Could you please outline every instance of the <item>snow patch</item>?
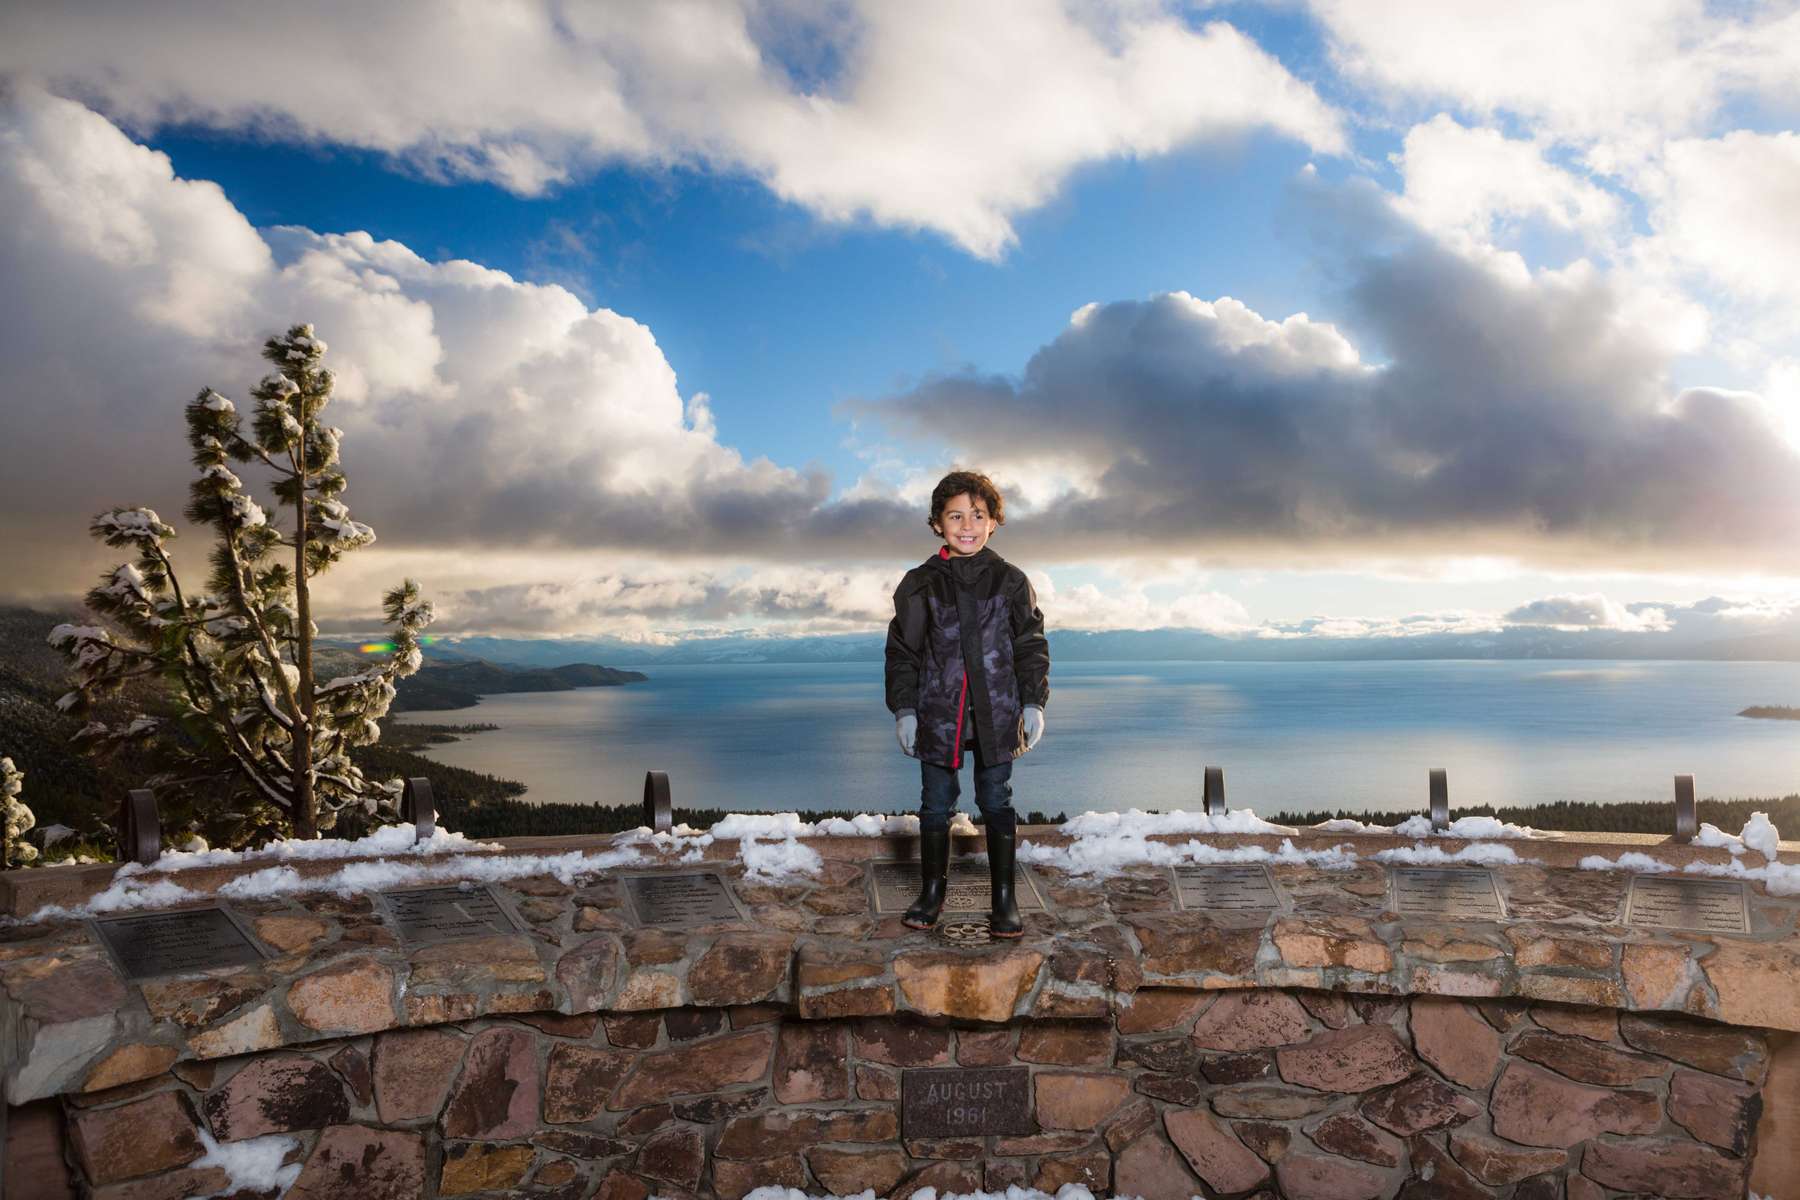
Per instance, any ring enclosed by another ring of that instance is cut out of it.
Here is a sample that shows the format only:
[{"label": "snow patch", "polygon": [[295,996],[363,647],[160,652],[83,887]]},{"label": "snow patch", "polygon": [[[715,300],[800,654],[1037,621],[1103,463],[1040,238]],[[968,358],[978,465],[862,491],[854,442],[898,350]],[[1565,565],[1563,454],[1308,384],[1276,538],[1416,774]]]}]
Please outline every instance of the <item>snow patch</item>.
[{"label": "snow patch", "polygon": [[201,867],[233,865],[265,860],[306,860],[387,857],[421,857],[474,850],[502,850],[500,843],[471,841],[463,833],[437,828],[427,839],[417,840],[415,826],[407,824],[386,825],[360,839],[282,839],[253,850],[166,850],[148,866],[132,863],[119,867],[118,878],[151,872],[170,873]]},{"label": "snow patch", "polygon": [[1087,811],[1063,824],[1062,830],[1074,837],[1147,837],[1154,834],[1200,833],[1205,834],[1260,834],[1293,835],[1297,830],[1267,822],[1248,809],[1238,810],[1216,817],[1204,813],[1178,810],[1164,813],[1149,813],[1132,807],[1124,813]]},{"label": "snow patch", "polygon": [[[1577,865],[1582,870],[1619,870],[1643,873],[1675,872],[1759,882],[1774,896],[1800,895],[1800,864],[1784,864],[1777,861],[1780,835],[1766,813],[1759,811],[1751,814],[1738,836],[1726,834],[1711,824],[1703,824],[1692,844],[1727,849],[1734,857],[1727,863],[1690,862],[1677,868],[1639,852],[1626,852],[1613,859],[1598,855],[1584,856]],[[1756,850],[1766,862],[1761,866],[1745,865],[1745,848]]]},{"label": "snow patch", "polygon": [[[1093,1192],[1078,1184],[1064,1184],[1053,1194],[1036,1189],[1012,1185],[1001,1191],[990,1192],[979,1190],[970,1193],[940,1192],[931,1187],[919,1188],[910,1193],[904,1200],[1095,1200]],[[768,1185],[752,1189],[743,1200],[875,1200],[876,1194],[872,1189],[846,1196],[826,1195],[775,1185]],[[1122,1195],[1118,1200],[1135,1200]]]},{"label": "snow patch", "polygon": [[1416,838],[1431,837],[1472,840],[1477,839],[1527,839],[1554,838],[1560,835],[1500,821],[1492,816],[1467,816],[1451,821],[1445,830],[1433,830],[1428,815],[1417,814],[1393,827],[1392,832],[1399,836]]},{"label": "snow patch", "polygon": [[1299,850],[1290,839],[1284,839],[1275,851],[1256,846],[1216,847],[1191,840],[1180,844],[1152,841],[1143,835],[1122,834],[1114,837],[1091,836],[1077,839],[1065,847],[1021,841],[1015,852],[1018,861],[1055,868],[1073,876],[1106,877],[1122,873],[1126,868],[1137,865],[1168,866],[1194,864],[1267,863],[1316,866],[1326,869],[1349,869],[1359,860],[1347,845],[1339,845],[1321,850]]},{"label": "snow patch", "polygon": [[1453,852],[1448,852],[1440,847],[1416,843],[1410,847],[1396,848],[1379,851],[1373,857],[1379,862],[1429,866],[1474,864],[1485,866],[1533,864],[1540,860],[1522,858],[1509,846],[1478,843],[1463,847]]},{"label": "snow patch", "polygon": [[284,1158],[299,1146],[299,1139],[277,1134],[223,1143],[217,1142],[203,1127],[196,1130],[205,1153],[202,1157],[189,1164],[192,1169],[215,1167],[222,1169],[228,1177],[227,1185],[220,1191],[206,1196],[228,1196],[249,1193],[275,1192],[278,1196],[294,1185],[303,1169],[300,1162],[284,1165]]}]

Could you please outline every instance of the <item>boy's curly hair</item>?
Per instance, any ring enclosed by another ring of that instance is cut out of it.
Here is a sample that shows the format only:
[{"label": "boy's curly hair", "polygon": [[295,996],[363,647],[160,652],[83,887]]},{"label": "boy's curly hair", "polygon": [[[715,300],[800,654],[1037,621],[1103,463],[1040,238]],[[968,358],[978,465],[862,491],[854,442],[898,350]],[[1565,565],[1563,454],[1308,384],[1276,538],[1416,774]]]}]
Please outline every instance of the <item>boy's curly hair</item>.
[{"label": "boy's curly hair", "polygon": [[998,488],[984,473],[961,470],[955,470],[942,478],[934,488],[931,499],[931,510],[927,523],[934,533],[942,537],[941,518],[947,503],[956,496],[968,494],[984,502],[996,528],[1005,523],[1003,498]]}]

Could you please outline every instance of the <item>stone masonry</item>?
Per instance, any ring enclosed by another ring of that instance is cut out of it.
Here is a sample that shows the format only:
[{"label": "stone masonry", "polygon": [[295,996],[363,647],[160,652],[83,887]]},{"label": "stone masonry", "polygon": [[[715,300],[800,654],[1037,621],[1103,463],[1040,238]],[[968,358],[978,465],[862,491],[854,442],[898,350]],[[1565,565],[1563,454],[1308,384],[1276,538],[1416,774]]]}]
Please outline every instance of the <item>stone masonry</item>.
[{"label": "stone masonry", "polygon": [[[73,1194],[113,1199],[217,1194],[231,1182],[218,1167],[200,1167],[203,1139],[290,1138],[296,1197],[738,1198],[760,1184],[885,1195],[1079,1183],[1100,1194],[1349,1200],[1358,1197],[1743,1197],[1763,1156],[1787,1154],[1762,1111],[1800,1007],[1792,985],[1796,936],[1791,902],[1755,895],[1752,934],[1731,938],[1623,926],[1624,876],[1544,865],[1499,870],[1506,920],[1450,923],[1392,913],[1382,867],[1274,869],[1287,906],[1275,914],[1179,912],[1166,873],[1143,868],[1100,885],[1038,869],[1052,912],[1032,914],[1019,944],[956,947],[872,913],[861,860],[893,847],[835,838],[819,880],[754,885],[719,857],[752,919],[679,930],[638,926],[616,873],[575,886],[536,876],[493,889],[525,932],[404,949],[367,898],[316,897],[233,905],[269,955],[262,965],[126,984],[80,923],[15,925],[0,932],[0,1013],[14,1154],[63,1163]],[[921,1139],[903,1127],[901,1095],[910,1068],[1021,1067],[1028,1075],[1029,1129],[1016,1134]]]}]

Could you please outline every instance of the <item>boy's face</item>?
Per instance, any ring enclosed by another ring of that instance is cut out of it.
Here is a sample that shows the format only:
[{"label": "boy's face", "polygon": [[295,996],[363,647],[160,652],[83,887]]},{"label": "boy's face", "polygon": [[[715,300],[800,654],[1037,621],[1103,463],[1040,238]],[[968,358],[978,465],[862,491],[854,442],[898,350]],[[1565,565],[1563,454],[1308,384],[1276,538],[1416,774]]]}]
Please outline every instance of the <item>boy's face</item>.
[{"label": "boy's face", "polygon": [[986,544],[994,528],[986,503],[980,499],[965,493],[951,498],[947,501],[939,519],[938,529],[952,555],[969,556],[978,553]]}]

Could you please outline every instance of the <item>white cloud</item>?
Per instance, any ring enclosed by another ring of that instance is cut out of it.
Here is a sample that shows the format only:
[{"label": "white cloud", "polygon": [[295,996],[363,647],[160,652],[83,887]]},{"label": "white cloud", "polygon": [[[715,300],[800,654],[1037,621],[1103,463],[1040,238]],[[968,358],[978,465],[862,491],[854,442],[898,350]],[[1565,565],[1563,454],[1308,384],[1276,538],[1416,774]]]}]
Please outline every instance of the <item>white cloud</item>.
[{"label": "white cloud", "polygon": [[1666,145],[1662,158],[1663,174],[1651,184],[1656,201],[1651,218],[1660,247],[1693,272],[1709,278],[1739,298],[1766,307],[1771,300],[1778,303],[1776,318],[1789,334],[1800,333],[1800,225],[1793,217],[1800,209],[1800,133],[1763,134],[1739,130],[1719,138],[1674,140]]},{"label": "white cloud", "polygon": [[[652,166],[691,164],[750,175],[822,218],[935,230],[976,255],[996,257],[1013,241],[1013,218],[1048,201],[1079,166],[1109,159],[1163,155],[1196,142],[1267,130],[1332,154],[1347,148],[1338,116],[1269,54],[1223,21],[1193,28],[1158,4],[1086,9],[1040,0],[1002,5],[866,0],[821,8],[777,2],[556,5],[547,1],[444,7],[421,2],[258,9],[252,21],[235,4],[40,5],[9,13],[0,51],[0,74],[17,73],[91,99],[135,129],[180,122],[373,149],[445,177],[490,180],[527,196],[613,161]],[[290,65],[297,47],[307,47],[302,70]]]},{"label": "white cloud", "polygon": [[1393,157],[1404,178],[1402,208],[1429,230],[1461,232],[1487,240],[1495,233],[1495,225],[1510,226],[1538,220],[1553,228],[1602,238],[1621,221],[1621,203],[1608,192],[1547,160],[1541,147],[1525,140],[1508,138],[1494,128],[1467,128],[1445,113],[1414,127],[1406,135],[1403,152]]},{"label": "white cloud", "polygon": [[1565,629],[1609,629],[1627,631],[1662,631],[1671,628],[1667,612],[1663,608],[1635,606],[1628,608],[1599,593],[1586,594],[1559,594],[1538,599],[1517,607],[1506,613],[1504,619],[1512,624],[1549,626]]},{"label": "white cloud", "polygon": [[717,441],[705,399],[682,400],[674,373],[646,326],[607,309],[590,309],[564,288],[529,284],[466,261],[430,263],[399,243],[286,228],[259,235],[214,185],[176,179],[166,157],[135,144],[94,112],[30,88],[16,88],[0,113],[0,246],[0,392],[7,404],[9,449],[0,525],[34,569],[15,571],[8,588],[71,589],[99,563],[82,535],[84,516],[111,503],[140,502],[177,513],[188,475],[179,412],[202,384],[239,396],[264,370],[255,354],[263,338],[297,320],[315,321],[343,372],[330,420],[345,428],[351,504],[391,540],[367,554],[380,558],[390,545],[501,545],[510,550],[638,546],[682,554],[771,554],[800,542],[823,554],[899,544],[901,506],[873,500],[821,510],[829,482],[821,475],[745,459]]}]

